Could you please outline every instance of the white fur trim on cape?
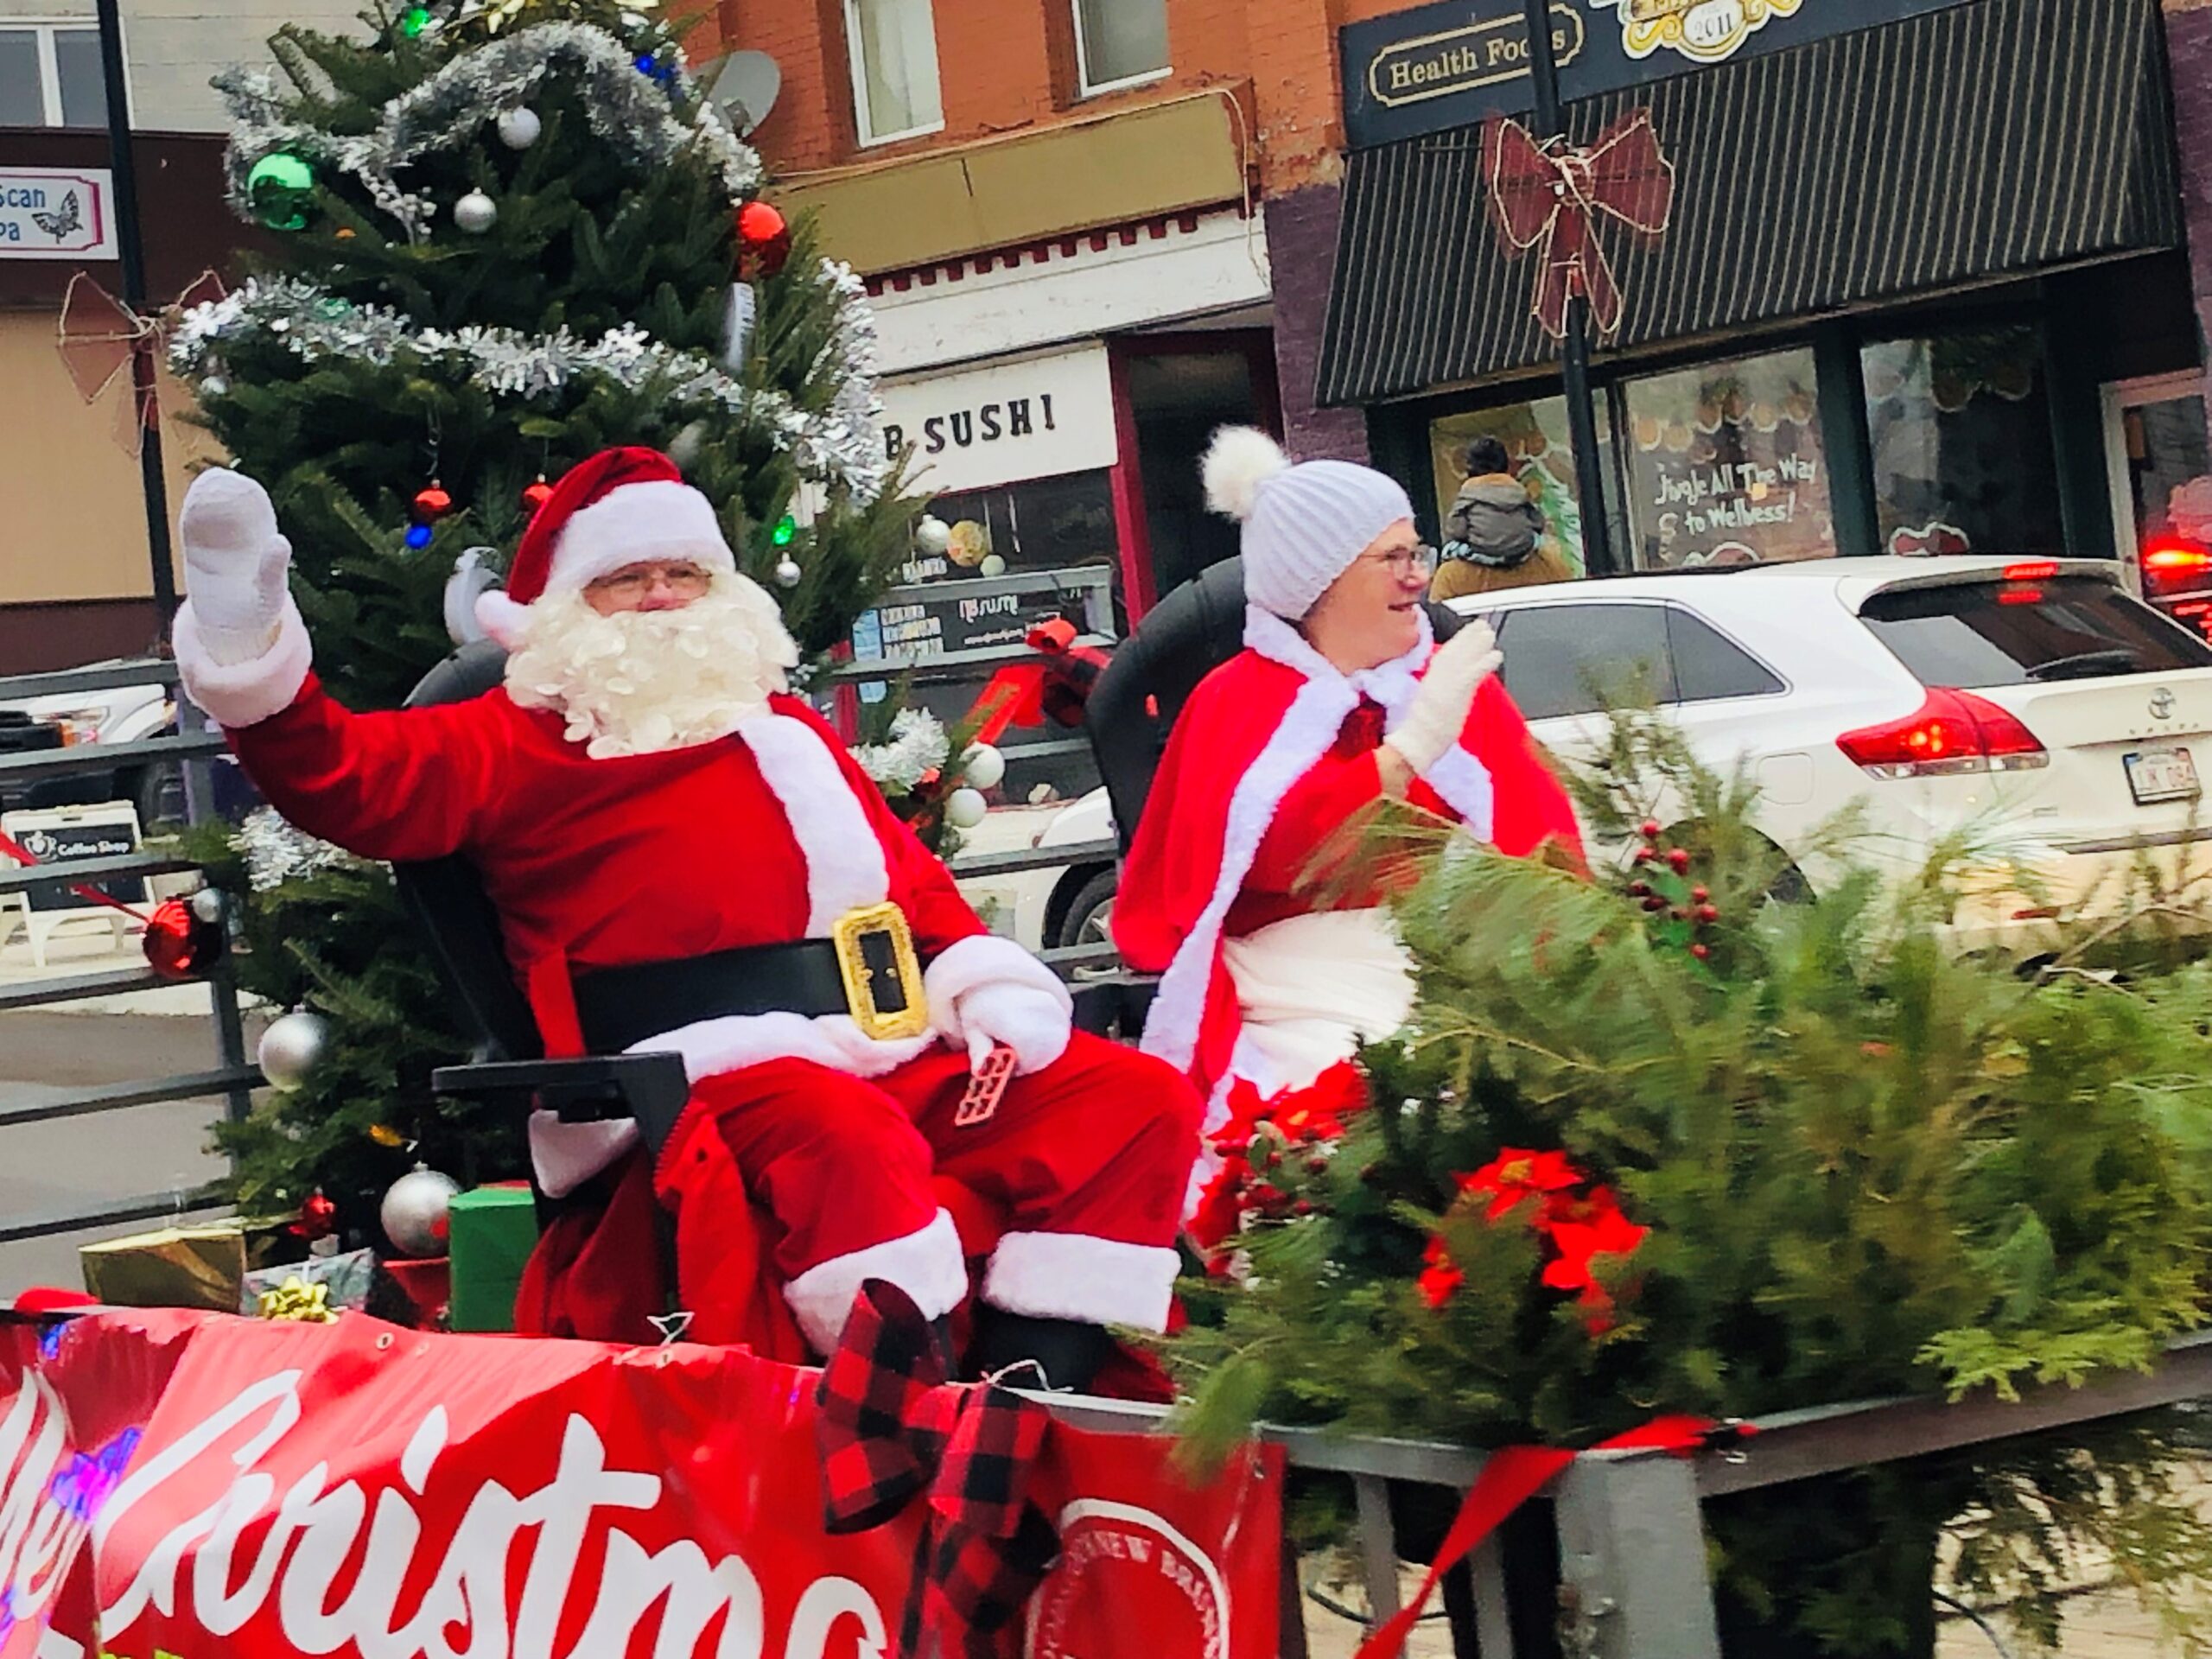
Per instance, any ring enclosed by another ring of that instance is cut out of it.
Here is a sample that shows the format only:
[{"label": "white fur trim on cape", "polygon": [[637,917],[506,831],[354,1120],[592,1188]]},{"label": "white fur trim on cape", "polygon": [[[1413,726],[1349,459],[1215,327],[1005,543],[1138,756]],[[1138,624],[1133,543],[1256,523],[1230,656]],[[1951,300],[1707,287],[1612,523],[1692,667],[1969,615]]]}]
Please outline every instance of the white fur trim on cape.
[{"label": "white fur trim on cape", "polygon": [[944,1022],[951,1017],[952,1005],[963,994],[986,983],[1017,983],[1049,994],[1065,1010],[1072,1012],[1072,996],[1061,979],[1033,954],[1014,941],[986,933],[957,940],[938,955],[924,973],[924,992],[942,1033],[957,1044],[959,1032]]},{"label": "white fur trim on cape", "polygon": [[1077,1234],[1016,1232],[1003,1235],[991,1255],[982,1291],[983,1300],[1007,1312],[1037,1318],[1070,1319],[1160,1332],[1165,1329],[1180,1259],[1173,1249],[1143,1246]]},{"label": "white fur trim on cape", "polygon": [[546,583],[548,594],[576,590],[623,567],[644,561],[688,558],[711,570],[735,571],[735,563],[711,504],[700,491],[676,480],[657,480],[623,485],[573,514],[556,541]]},{"label": "white fur trim on cape", "polygon": [[861,1285],[869,1279],[887,1280],[906,1293],[926,1319],[950,1314],[967,1295],[969,1285],[965,1258],[950,1213],[940,1209],[930,1224],[914,1232],[818,1263],[787,1282],[784,1294],[805,1338],[817,1354],[834,1354],[843,1327]]},{"label": "white fur trim on cape", "polygon": [[530,607],[512,599],[502,588],[490,588],[479,594],[472,608],[476,620],[486,635],[512,653],[522,646],[530,618]]},{"label": "white fur trim on cape", "polygon": [[287,709],[297,696],[312,666],[312,647],[296,606],[288,595],[283,601],[275,639],[266,652],[247,663],[226,664],[215,661],[200,641],[189,599],[180,607],[172,627],[172,644],[181,678],[194,705],[226,728],[238,728],[254,725]]},{"label": "white fur trim on cape", "polygon": [[888,871],[881,840],[852,783],[845,776],[827,741],[816,729],[792,717],[766,710],[741,721],[736,733],[752,752],[800,848],[808,872],[809,903],[808,937],[827,937],[833,924],[849,910],[884,901],[888,893]]}]

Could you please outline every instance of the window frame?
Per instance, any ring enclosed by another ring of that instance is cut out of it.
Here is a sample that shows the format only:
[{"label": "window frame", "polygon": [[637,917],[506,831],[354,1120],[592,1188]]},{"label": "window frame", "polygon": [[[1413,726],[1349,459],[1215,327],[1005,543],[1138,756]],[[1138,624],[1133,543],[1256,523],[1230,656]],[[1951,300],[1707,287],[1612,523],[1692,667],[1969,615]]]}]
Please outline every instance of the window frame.
[{"label": "window frame", "polygon": [[[873,148],[937,133],[945,130],[942,63],[938,64],[938,115],[935,122],[877,135],[872,130],[867,73],[863,59],[863,34],[860,10],[861,0],[842,0],[848,65],[852,91],[857,144],[861,148]],[[935,0],[919,0],[930,15],[931,27],[934,32]]]},{"label": "window frame", "polygon": [[[56,130],[83,131],[105,130],[105,127],[68,127],[62,118],[62,90],[54,35],[62,31],[92,34],[97,42],[99,31],[97,17],[83,14],[58,15],[0,16],[0,32],[31,33],[36,39],[36,59],[40,84],[41,121],[35,127],[10,127],[0,124],[0,130],[36,131]],[[130,61],[127,23],[118,16],[118,27],[124,47],[124,104],[127,125],[135,125],[135,90]]]},{"label": "window frame", "polygon": [[[1077,75],[1077,97],[1081,100],[1154,83],[1167,78],[1173,73],[1171,38],[1169,60],[1157,68],[1108,81],[1093,83],[1090,75],[1081,0],[1067,0],[1074,35]],[[1165,22],[1166,0],[1160,0]]]}]

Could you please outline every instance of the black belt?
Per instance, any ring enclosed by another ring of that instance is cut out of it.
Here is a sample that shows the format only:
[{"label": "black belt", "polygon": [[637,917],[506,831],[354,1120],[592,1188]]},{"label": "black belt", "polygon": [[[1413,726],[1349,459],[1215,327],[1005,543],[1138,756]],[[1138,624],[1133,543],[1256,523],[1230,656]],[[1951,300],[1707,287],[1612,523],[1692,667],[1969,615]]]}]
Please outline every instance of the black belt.
[{"label": "black belt", "polygon": [[[574,972],[571,982],[579,1023],[587,1048],[596,1053],[620,1053],[652,1038],[709,1019],[786,1012],[809,1017],[851,1013],[836,944],[830,939],[810,938],[790,943],[734,949],[699,957]],[[906,1007],[906,990],[893,965],[875,962],[879,951],[868,948],[867,954],[876,1007],[887,1014]]]}]

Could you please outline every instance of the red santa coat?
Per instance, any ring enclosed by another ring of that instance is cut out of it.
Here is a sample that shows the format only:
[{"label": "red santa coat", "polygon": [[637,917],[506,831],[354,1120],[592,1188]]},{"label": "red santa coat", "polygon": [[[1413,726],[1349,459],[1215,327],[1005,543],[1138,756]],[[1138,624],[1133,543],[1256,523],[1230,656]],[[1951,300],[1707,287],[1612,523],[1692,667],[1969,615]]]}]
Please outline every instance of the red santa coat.
[{"label": "red santa coat", "polygon": [[[1131,966],[1161,976],[1142,1047],[1187,1072],[1210,1100],[1209,1128],[1220,1120],[1245,1020],[1224,947],[1272,925],[1313,912],[1318,898],[1301,880],[1316,852],[1348,819],[1383,794],[1375,750],[1408,707],[1435,646],[1424,616],[1420,643],[1403,658],[1348,677],[1330,665],[1288,623],[1256,608],[1248,614],[1245,650],[1203,680],[1184,709],[1165,753],[1121,880],[1112,922],[1116,943]],[[1503,686],[1492,676],[1479,687],[1459,746],[1409,788],[1408,799],[1516,856],[1557,840],[1580,857],[1580,834],[1564,790],[1542,760]],[[1373,892],[1336,896],[1340,908],[1381,904]]]}]

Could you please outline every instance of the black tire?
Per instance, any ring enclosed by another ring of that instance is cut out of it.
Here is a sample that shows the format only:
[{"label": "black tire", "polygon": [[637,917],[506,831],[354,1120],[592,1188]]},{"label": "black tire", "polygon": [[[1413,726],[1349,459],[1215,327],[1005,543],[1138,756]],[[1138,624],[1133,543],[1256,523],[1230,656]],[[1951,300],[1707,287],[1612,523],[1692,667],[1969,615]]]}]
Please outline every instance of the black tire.
[{"label": "black tire", "polygon": [[1111,942],[1108,925],[1117,886],[1117,874],[1113,868],[1097,870],[1078,888],[1062,916],[1051,944],[1058,948]]}]

